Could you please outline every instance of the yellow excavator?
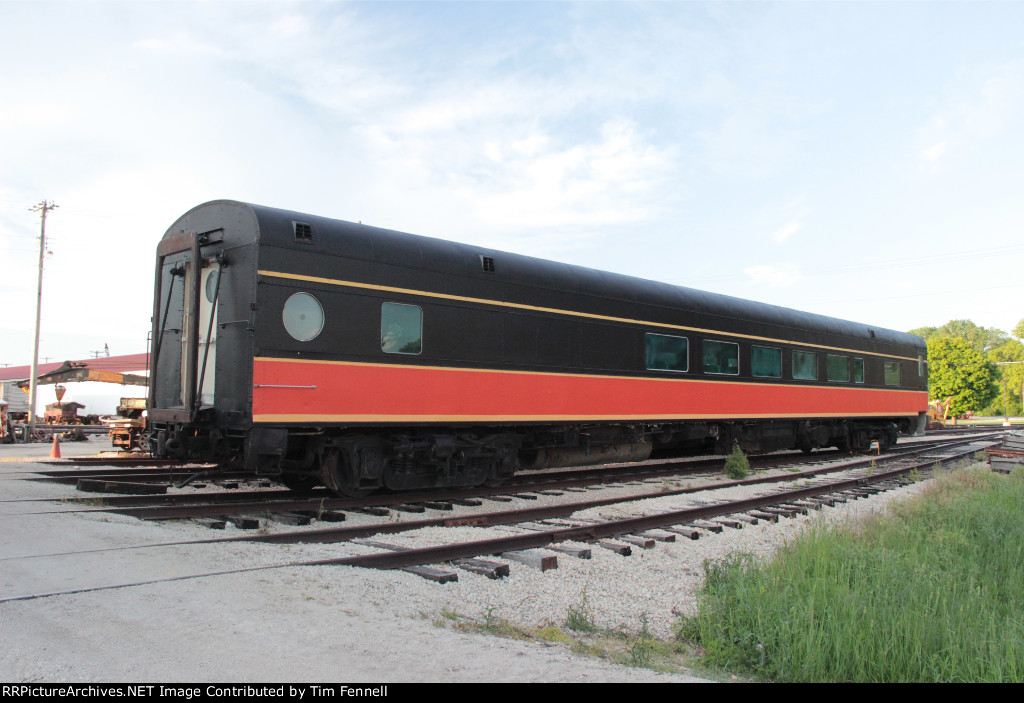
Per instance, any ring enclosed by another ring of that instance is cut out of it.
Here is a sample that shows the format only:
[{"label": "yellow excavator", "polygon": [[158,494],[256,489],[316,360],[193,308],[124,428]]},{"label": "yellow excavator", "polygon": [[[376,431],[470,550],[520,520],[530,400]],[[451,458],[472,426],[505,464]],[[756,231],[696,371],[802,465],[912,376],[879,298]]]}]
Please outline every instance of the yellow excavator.
[{"label": "yellow excavator", "polygon": [[935,400],[929,402],[927,413],[928,420],[925,428],[929,430],[941,429],[945,427],[946,422],[949,417],[949,411],[953,396],[945,398],[945,401]]},{"label": "yellow excavator", "polygon": [[[148,386],[148,377],[100,369],[90,368],[86,362],[65,361],[61,367],[49,373],[37,377],[38,385],[56,384],[56,392],[58,403],[62,400],[65,388],[62,384],[66,382],[102,382],[129,385]],[[121,398],[117,416],[98,419],[109,427],[108,433],[113,445],[127,451],[141,448],[145,432],[145,419],[141,418],[146,406],[146,398]],[[16,383],[24,391],[29,392],[29,380]]]}]

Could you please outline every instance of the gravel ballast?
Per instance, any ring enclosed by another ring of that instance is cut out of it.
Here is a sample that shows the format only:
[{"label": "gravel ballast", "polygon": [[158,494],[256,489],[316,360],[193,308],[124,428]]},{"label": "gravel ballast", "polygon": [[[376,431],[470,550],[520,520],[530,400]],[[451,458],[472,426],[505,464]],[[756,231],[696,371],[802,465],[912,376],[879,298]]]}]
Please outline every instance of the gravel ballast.
[{"label": "gravel ballast", "polygon": [[[626,558],[592,544],[590,561],[558,554],[558,568],[544,572],[511,561],[511,576],[496,581],[460,570],[458,583],[436,584],[409,573],[340,567],[290,567],[0,603],[0,679],[7,681],[328,681],[361,682],[460,681],[689,681],[689,677],[635,669],[574,655],[566,645],[513,641],[436,626],[443,613],[481,619],[487,614],[527,626],[563,625],[569,611],[587,600],[597,626],[637,632],[644,616],[653,635],[668,638],[679,613],[693,613],[705,562],[738,550],[768,556],[812,521],[858,519],[922,490],[921,483],[773,524],[765,523],[640,550]],[[152,580],[374,551],[358,544],[311,545],[215,544],[101,551],[61,556],[33,556],[212,537],[211,531],[190,523],[152,523],[101,513],[61,513],[53,503],[25,501],[75,495],[69,486],[18,480],[32,464],[18,458],[40,447],[0,446],[0,597]],[[381,538],[399,546],[425,546],[455,539],[481,539],[514,532],[514,528],[433,528]],[[712,499],[707,492],[645,500],[655,509],[677,509]],[[638,514],[640,507],[635,504],[590,510],[579,517]],[[752,495],[755,488],[736,488],[714,493],[714,500]],[[91,455],[108,447],[97,439],[71,449]]]}]

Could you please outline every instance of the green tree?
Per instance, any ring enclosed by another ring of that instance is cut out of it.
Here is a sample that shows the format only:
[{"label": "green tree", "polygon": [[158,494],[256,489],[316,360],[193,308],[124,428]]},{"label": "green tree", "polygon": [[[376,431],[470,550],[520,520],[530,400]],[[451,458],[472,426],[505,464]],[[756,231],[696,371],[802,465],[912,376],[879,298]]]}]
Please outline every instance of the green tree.
[{"label": "green tree", "polygon": [[988,360],[996,365],[998,375],[996,381],[998,392],[996,397],[984,413],[994,415],[1020,415],[1022,411],[1022,383],[1024,383],[1024,344],[1016,340],[1010,340],[988,352]]},{"label": "green tree", "polygon": [[1013,336],[1019,339],[1024,339],[1024,319],[1022,319],[1012,331]]},{"label": "green tree", "polygon": [[921,337],[927,341],[929,339],[934,336],[938,329],[937,327],[923,327],[910,330],[909,329],[909,333],[916,335]]},{"label": "green tree", "polygon": [[960,338],[965,340],[974,350],[983,355],[1010,340],[1006,332],[997,328],[987,328],[977,325],[969,320],[952,320],[939,327],[924,327],[911,330],[911,334],[916,334],[928,341],[934,338]]},{"label": "green tree", "polygon": [[931,400],[944,400],[948,397],[953,398],[950,411],[954,415],[980,411],[987,406],[998,394],[995,367],[965,339],[957,337],[945,337],[937,335],[928,340],[929,378],[929,392]]}]

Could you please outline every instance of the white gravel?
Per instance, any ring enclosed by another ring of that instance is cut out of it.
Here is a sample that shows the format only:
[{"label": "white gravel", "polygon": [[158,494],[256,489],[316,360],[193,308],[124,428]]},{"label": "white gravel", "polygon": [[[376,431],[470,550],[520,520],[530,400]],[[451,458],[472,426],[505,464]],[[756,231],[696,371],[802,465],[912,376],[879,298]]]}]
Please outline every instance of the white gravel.
[{"label": "white gravel", "polygon": [[[459,582],[439,585],[411,574],[340,567],[294,567],[0,603],[0,681],[330,681],[359,682],[450,681],[687,681],[691,678],[623,667],[574,655],[564,646],[510,641],[436,626],[446,612],[481,619],[487,614],[530,626],[563,625],[569,609],[588,602],[598,626],[638,631],[644,614],[653,633],[668,638],[678,614],[693,612],[704,561],[735,551],[769,554],[815,519],[856,519],[921,490],[921,483],[801,517],[665,544],[623,557],[594,545],[590,561],[558,554],[558,568],[544,573],[512,561],[510,577],[495,581],[459,570]],[[49,502],[29,502],[25,499],[55,499],[76,494],[72,487],[17,479],[29,465],[17,457],[47,455],[38,447],[1,445],[0,450],[0,598],[125,583],[374,551],[357,544],[315,545],[220,544],[105,551],[64,556],[32,556],[224,535],[187,523],[156,524],[105,514],[38,513],[62,509]],[[512,532],[517,528],[462,528],[382,536],[388,543],[422,546],[459,538],[482,539]],[[677,509],[710,499],[708,493],[645,500],[654,509]],[[94,453],[107,447],[95,440],[81,445],[64,445],[65,453]],[[590,510],[589,515],[639,514],[639,506]],[[651,483],[619,489],[625,493],[658,488]],[[753,489],[732,489],[728,498],[750,493]]]}]

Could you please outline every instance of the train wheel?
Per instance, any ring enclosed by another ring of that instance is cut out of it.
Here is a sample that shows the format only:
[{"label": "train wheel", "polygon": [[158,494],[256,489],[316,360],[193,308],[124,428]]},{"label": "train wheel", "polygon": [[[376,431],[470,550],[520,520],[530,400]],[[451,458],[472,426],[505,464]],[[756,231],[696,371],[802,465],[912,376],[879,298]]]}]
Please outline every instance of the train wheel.
[{"label": "train wheel", "polygon": [[332,447],[324,450],[320,458],[320,476],[324,485],[331,490],[343,496],[354,498],[360,498],[369,494],[371,490],[358,488],[348,468],[347,463],[337,448]]},{"label": "train wheel", "polygon": [[483,481],[481,485],[488,488],[494,488],[499,487],[505,484],[508,477],[496,476],[493,475]]},{"label": "train wheel", "polygon": [[314,476],[299,474],[282,474],[276,479],[282,484],[289,489],[296,492],[306,492],[319,485],[320,481]]}]

